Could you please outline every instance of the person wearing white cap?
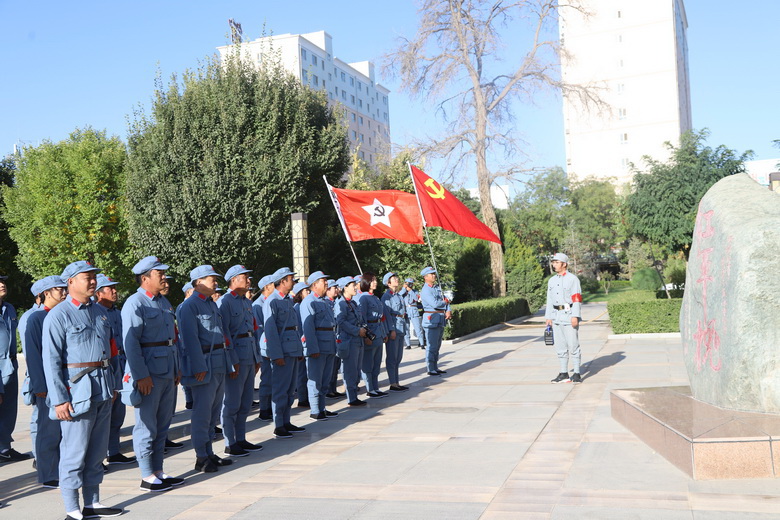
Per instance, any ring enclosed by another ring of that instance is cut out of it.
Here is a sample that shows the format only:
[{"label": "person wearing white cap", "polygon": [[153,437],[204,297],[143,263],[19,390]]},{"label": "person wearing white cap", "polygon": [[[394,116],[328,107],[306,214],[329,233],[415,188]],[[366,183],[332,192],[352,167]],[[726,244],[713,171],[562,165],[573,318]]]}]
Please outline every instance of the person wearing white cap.
[{"label": "person wearing white cap", "polygon": [[[96,288],[96,273],[101,270],[86,261],[78,261],[67,265],[60,277],[68,283],[68,298],[48,313],[43,324],[43,358],[51,416],[60,420],[62,439],[60,445],[59,485],[68,519],[79,520],[83,518],[120,516],[122,509],[104,506],[99,500],[99,487],[104,475],[102,464],[108,445],[108,434],[112,401],[115,394],[115,378],[110,363],[112,352],[112,331],[104,308],[91,300]],[[85,507],[80,510],[78,490],[81,489]]]},{"label": "person wearing white cap", "polygon": [[27,317],[25,328],[20,333],[29,381],[29,390],[32,395],[33,417],[35,424],[35,436],[33,437],[34,428],[31,423],[31,438],[36,459],[36,469],[39,483],[48,488],[57,488],[59,480],[58,468],[60,457],[59,447],[61,439],[60,422],[50,418],[45,375],[44,373],[42,344],[43,322],[49,311],[65,299],[67,285],[57,274],[44,278],[33,285],[33,291],[42,296],[40,308],[29,310],[23,315]]},{"label": "person wearing white cap", "polygon": [[[569,257],[562,253],[557,253],[552,258],[551,265],[556,274],[548,280],[547,300],[545,313],[546,325],[553,327],[554,344],[560,367],[559,374],[550,382],[555,383],[571,382],[576,383],[581,383],[580,367],[581,355],[578,337],[578,330],[581,313],[582,294],[579,280],[574,274],[567,272]],[[569,377],[568,364],[570,356],[573,372]]]},{"label": "person wearing white cap", "polygon": [[236,377],[226,379],[225,384],[224,402],[222,409],[222,425],[225,443],[225,452],[228,456],[237,457],[247,456],[249,452],[259,451],[263,449],[261,445],[252,443],[246,440],[246,423],[251,407],[254,390],[254,377],[260,366],[261,358],[258,339],[256,333],[258,329],[252,309],[252,302],[245,297],[250,288],[249,271],[242,265],[234,265],[226,271],[225,279],[229,285],[228,290],[217,303],[225,327],[225,331],[237,355],[240,367]]},{"label": "person wearing white cap", "polygon": [[141,396],[141,402],[134,407],[135,423],[133,430],[133,446],[138,460],[141,476],[140,489],[151,492],[165,491],[185,481],[179,477],[171,477],[163,471],[163,458],[167,436],[173,413],[179,375],[177,340],[174,311],[172,305],[162,293],[168,286],[166,271],[170,268],[156,257],[148,256],[136,263],[132,269],[139,287],[126,301],[122,310],[122,332],[127,359],[123,382],[131,387],[134,382]]},{"label": "person wearing white cap", "polygon": [[191,418],[191,440],[196,453],[195,471],[210,473],[218,471],[219,467],[232,464],[232,460],[214,455],[211,441],[220,418],[226,377],[237,378],[240,368],[239,362],[228,336],[218,309],[212,297],[217,288],[219,274],[209,265],[201,265],[191,271],[189,276],[195,292],[182,304],[180,311],[180,334],[183,344],[183,355],[181,361],[182,381],[192,388],[193,406]]}]

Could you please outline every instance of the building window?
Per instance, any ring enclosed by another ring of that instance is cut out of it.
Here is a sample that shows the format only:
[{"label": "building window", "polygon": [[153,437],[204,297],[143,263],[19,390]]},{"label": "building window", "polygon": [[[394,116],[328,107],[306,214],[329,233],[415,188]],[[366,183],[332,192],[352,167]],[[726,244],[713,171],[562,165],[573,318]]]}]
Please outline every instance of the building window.
[{"label": "building window", "polygon": [[388,102],[388,100],[387,96],[383,96],[383,102],[386,106]]},{"label": "building window", "polygon": [[362,91],[362,84],[359,80],[358,82],[358,90],[361,91]]},{"label": "building window", "polygon": [[346,77],[345,72],[342,71],[340,74],[341,75],[341,79],[342,81],[346,81]]},{"label": "building window", "polygon": [[361,116],[359,116],[359,124],[362,126],[364,123],[363,117]]},{"label": "building window", "polygon": [[333,94],[329,92],[328,96],[329,96],[330,99],[334,99],[334,98]]},{"label": "building window", "polygon": [[353,122],[357,121],[356,120],[356,115],[355,113],[351,113],[351,117]]},{"label": "building window", "polygon": [[317,64],[317,56],[313,54],[312,55],[312,64],[316,66]]},{"label": "building window", "polygon": [[367,104],[367,110],[370,114],[370,104]]},{"label": "building window", "polygon": [[321,60],[321,67],[324,72],[325,69],[325,61],[323,60]]},{"label": "building window", "polygon": [[301,48],[301,54],[302,60],[306,60],[307,58],[307,53],[306,49]]},{"label": "building window", "polygon": [[326,87],[326,81],[323,79],[322,83],[323,87]]},{"label": "building window", "polygon": [[304,83],[308,83],[309,79],[308,78],[308,71],[304,69],[302,69],[302,75],[301,73],[302,80]]},{"label": "building window", "polygon": [[343,90],[342,89],[341,94],[342,99],[346,101],[346,92],[347,91]]},{"label": "building window", "polygon": [[365,154],[362,150],[360,153],[361,157],[361,159],[365,160]]},{"label": "building window", "polygon": [[354,77],[350,76],[350,86],[354,86]]},{"label": "building window", "polygon": [[351,97],[351,104],[355,105],[355,96],[353,95],[349,96]]},{"label": "building window", "polygon": [[618,35],[618,43],[623,43],[623,38],[622,34],[620,35]]},{"label": "building window", "polygon": [[353,130],[352,133],[352,138],[356,140],[357,139],[357,135],[356,131]]},{"label": "building window", "polygon": [[360,142],[364,142],[364,134],[360,133],[362,134],[359,134],[359,138]]},{"label": "building window", "polygon": [[335,94],[338,96],[339,93],[338,86],[336,86],[334,87],[335,91]]},{"label": "building window", "polygon": [[371,122],[369,119],[368,124],[368,128],[371,129]]},{"label": "building window", "polygon": [[313,83],[315,86],[319,86],[319,79],[317,75],[313,75]]},{"label": "building window", "polygon": [[622,13],[619,9],[617,12],[617,18],[622,18]]},{"label": "building window", "polygon": [[368,141],[369,145],[372,145],[372,138],[370,137],[369,136]]},{"label": "building window", "polygon": [[618,111],[618,115],[620,120],[626,119],[627,111],[625,108],[619,108]]},{"label": "building window", "polygon": [[328,73],[328,81],[332,81],[332,74],[330,73]]},{"label": "building window", "polygon": [[359,104],[360,109],[361,108],[363,107],[363,103],[362,99],[360,99],[358,100]]},{"label": "building window", "polygon": [[628,141],[628,134],[626,133],[621,133],[620,136],[620,140],[621,144],[626,144]]},{"label": "building window", "polygon": [[617,88],[618,95],[619,94],[623,94],[625,91],[625,84],[621,83],[618,83]]},{"label": "building window", "polygon": [[623,158],[621,161],[621,165],[624,170],[629,168],[629,159],[627,158]]}]

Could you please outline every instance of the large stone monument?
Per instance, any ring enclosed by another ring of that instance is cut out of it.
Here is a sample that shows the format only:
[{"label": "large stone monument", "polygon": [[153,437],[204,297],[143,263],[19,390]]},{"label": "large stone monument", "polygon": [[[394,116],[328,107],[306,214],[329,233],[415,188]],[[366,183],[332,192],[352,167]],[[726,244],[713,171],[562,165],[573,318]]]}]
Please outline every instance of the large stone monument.
[{"label": "large stone monument", "polygon": [[744,173],[723,178],[709,190],[700,202],[689,259],[680,323],[681,335],[692,395],[698,400],[726,409],[745,411],[780,413],[780,196],[757,184]]}]

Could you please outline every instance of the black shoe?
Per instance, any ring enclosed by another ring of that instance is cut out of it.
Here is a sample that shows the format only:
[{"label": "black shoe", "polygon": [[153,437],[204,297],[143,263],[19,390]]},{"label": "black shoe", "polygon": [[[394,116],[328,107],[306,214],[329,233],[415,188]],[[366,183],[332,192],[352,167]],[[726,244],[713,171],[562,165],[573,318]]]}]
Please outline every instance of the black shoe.
[{"label": "black shoe", "polygon": [[395,392],[400,392],[407,391],[408,389],[409,388],[401,385],[391,385],[389,388],[390,391]]},{"label": "black shoe", "polygon": [[411,346],[406,346],[405,348],[406,350],[410,350],[411,348]]},{"label": "black shoe", "polygon": [[354,401],[351,401],[347,404],[350,406],[365,406],[366,404],[366,402],[359,399],[355,399]]},{"label": "black shoe", "polygon": [[330,392],[325,395],[326,398],[335,399],[341,397],[341,395],[337,392]]},{"label": "black shoe", "polygon": [[254,444],[244,440],[236,442],[240,447],[249,452],[254,452],[263,450],[263,446],[259,444]]},{"label": "black shoe", "polygon": [[260,401],[253,401],[251,407],[252,408],[258,408],[260,405]]},{"label": "black shoe", "polygon": [[434,376],[438,376],[441,375],[437,372],[430,371],[426,373],[429,375]]},{"label": "black shoe", "polygon": [[570,382],[571,380],[568,374],[569,373],[559,373],[557,377],[551,380],[551,383],[555,384],[562,383]]},{"label": "black shoe", "polygon": [[324,421],[327,420],[327,416],[326,416],[325,412],[320,412],[316,414],[310,414],[310,418],[314,420],[320,421]]},{"label": "black shoe", "polygon": [[272,420],[272,411],[270,410],[260,410],[259,414],[258,419],[262,421],[268,422]]},{"label": "black shoe", "polygon": [[232,460],[225,458],[221,458],[217,456],[218,455],[211,453],[208,458],[217,466],[228,466],[232,464],[233,462]]},{"label": "black shoe", "polygon": [[28,453],[23,454],[18,452],[12,448],[10,448],[0,453],[0,462],[15,462],[19,461],[28,460],[32,458],[32,454]]},{"label": "black shoe", "polygon": [[381,395],[381,396],[385,396],[390,395],[388,394],[390,393],[378,390],[375,392]]},{"label": "black shoe", "polygon": [[82,510],[82,514],[84,518],[112,517],[120,516],[124,511],[120,508],[113,508],[109,507],[97,508],[84,507]]},{"label": "black shoe", "polygon": [[310,404],[309,401],[301,401],[299,400],[297,404],[297,407],[302,408],[310,408]]},{"label": "black shoe", "polygon": [[582,383],[582,379],[580,374],[576,372],[572,374],[572,375],[570,378],[571,383]]},{"label": "black shoe", "polygon": [[249,453],[240,446],[238,444],[234,444],[225,448],[224,452],[229,456],[234,457],[243,457],[248,456]]},{"label": "black shoe", "polygon": [[273,433],[275,437],[275,438],[282,439],[288,439],[293,437],[294,436],[290,433],[284,428],[275,428],[274,432]]},{"label": "black shoe", "polygon": [[32,465],[33,469],[37,469],[37,460],[35,459],[33,459]]},{"label": "black shoe", "polygon": [[221,427],[217,426],[215,426],[215,435],[223,435],[223,431]]},{"label": "black shoe", "polygon": [[425,350],[426,348],[426,346],[425,345],[421,345],[420,348],[421,349]]},{"label": "black shoe", "polygon": [[57,480],[50,480],[52,481],[43,482],[42,487],[51,489],[55,489],[59,488],[59,481]]},{"label": "black shoe", "polygon": [[333,417],[338,416],[338,412],[328,411],[330,410],[325,410],[324,412],[327,418],[328,417]]},{"label": "black shoe", "polygon": [[104,464],[101,464],[103,469],[104,473],[106,473],[110,470],[109,469],[108,465]]},{"label": "black shoe", "polygon": [[441,374],[445,374],[447,373],[446,371],[437,369],[437,371],[436,372],[441,375]]},{"label": "black shoe", "polygon": [[137,462],[136,457],[127,457],[120,453],[118,453],[108,457],[106,460],[109,465],[114,464],[124,465],[125,464],[131,464]]},{"label": "black shoe", "polygon": [[218,471],[218,467],[214,463],[209,457],[197,457],[196,462],[194,467],[195,471],[207,473],[216,472]]},{"label": "black shoe", "polygon": [[165,444],[165,448],[174,449],[179,449],[183,448],[184,444],[184,443],[173,441],[167,438],[166,439]]},{"label": "black shoe", "polygon": [[378,392],[367,392],[368,397],[375,399],[380,398],[382,398],[386,396],[386,394]]},{"label": "black shoe", "polygon": [[140,489],[144,491],[155,492],[160,492],[169,490],[173,487],[171,484],[161,480],[159,483],[151,483],[142,479],[140,486]]},{"label": "black shoe", "polygon": [[301,427],[293,425],[289,423],[284,426],[284,427],[287,431],[291,433],[302,432],[306,431],[305,427]]},{"label": "black shoe", "polygon": [[193,402],[189,401],[190,402],[185,402],[185,408],[189,410],[191,410],[193,407]]},{"label": "black shoe", "polygon": [[184,478],[174,477],[168,477],[164,478],[160,478],[160,480],[164,483],[170,484],[172,486],[177,486],[182,484],[186,481],[185,480]]}]

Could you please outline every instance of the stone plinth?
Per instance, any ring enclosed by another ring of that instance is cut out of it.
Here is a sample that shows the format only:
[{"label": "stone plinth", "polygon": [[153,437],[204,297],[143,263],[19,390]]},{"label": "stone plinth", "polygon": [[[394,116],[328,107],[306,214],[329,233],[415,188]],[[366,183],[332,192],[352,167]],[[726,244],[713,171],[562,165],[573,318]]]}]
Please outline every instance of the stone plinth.
[{"label": "stone plinth", "polygon": [[689,387],[651,388],[615,390],[611,392],[611,410],[613,418],[674,465],[695,479],[733,479],[780,478],[780,415],[730,411],[707,404],[693,398]]},{"label": "stone plinth", "polygon": [[680,326],[685,361],[693,396],[697,399],[722,408],[745,411],[780,413],[780,196],[757,184],[743,173],[721,179],[705,194],[699,205],[689,258]]}]

